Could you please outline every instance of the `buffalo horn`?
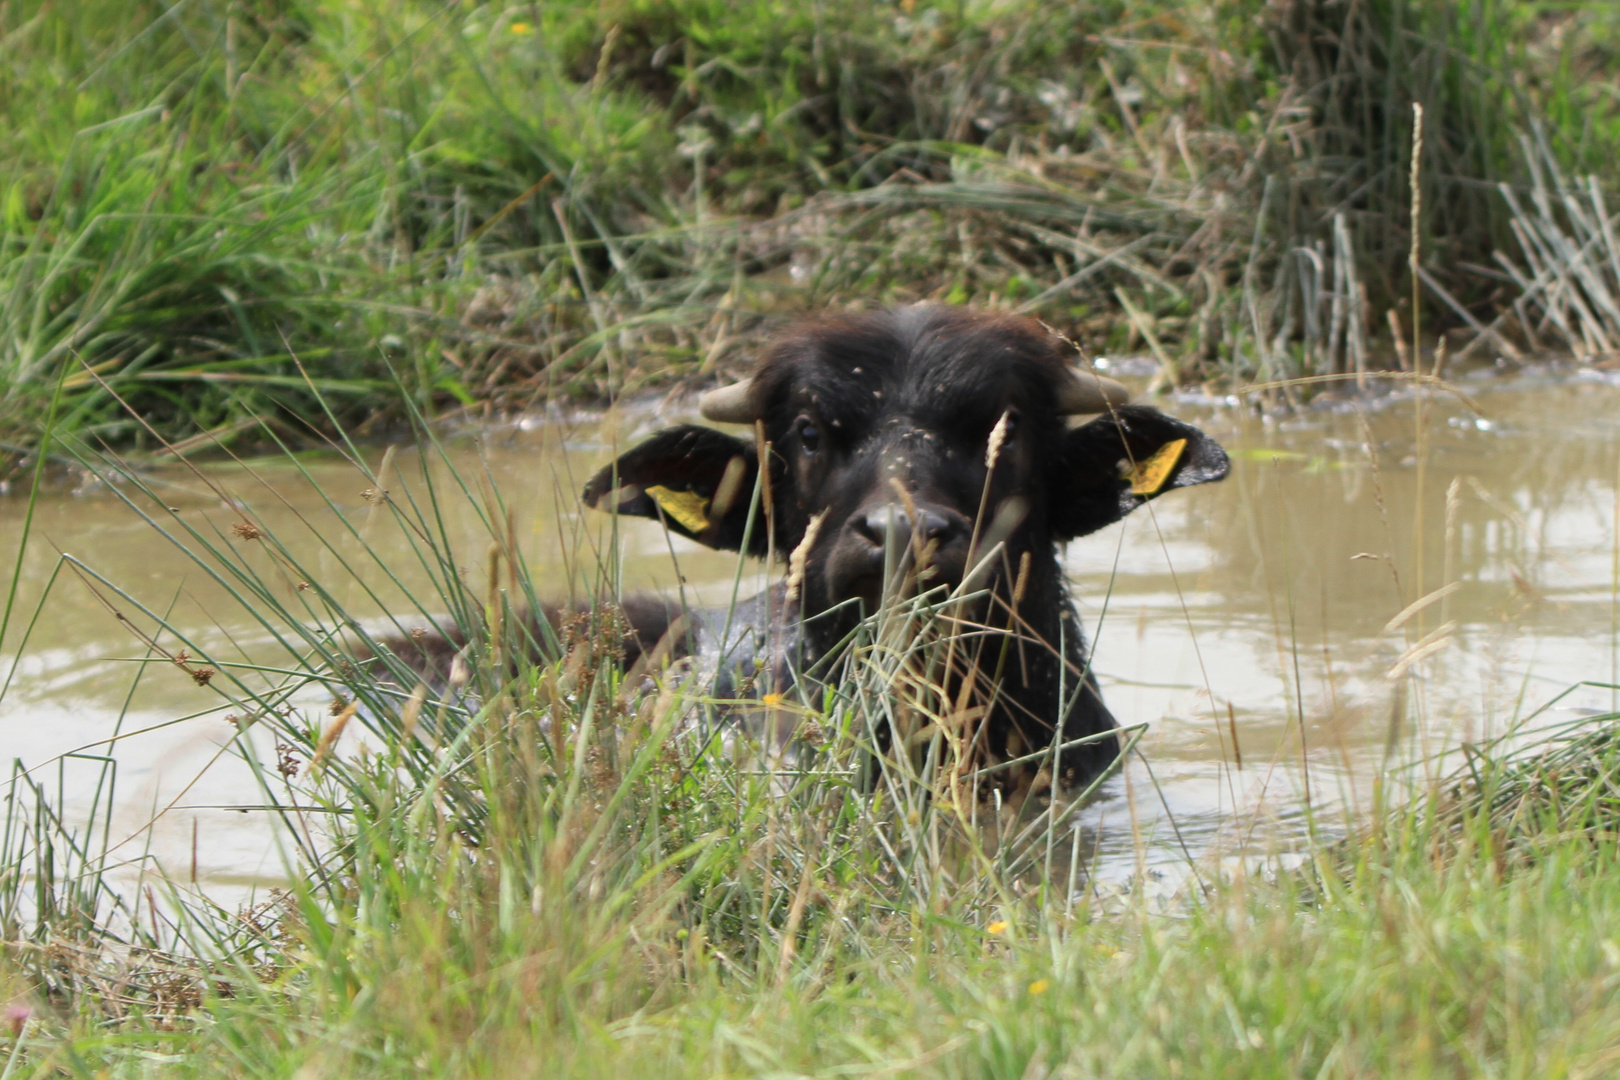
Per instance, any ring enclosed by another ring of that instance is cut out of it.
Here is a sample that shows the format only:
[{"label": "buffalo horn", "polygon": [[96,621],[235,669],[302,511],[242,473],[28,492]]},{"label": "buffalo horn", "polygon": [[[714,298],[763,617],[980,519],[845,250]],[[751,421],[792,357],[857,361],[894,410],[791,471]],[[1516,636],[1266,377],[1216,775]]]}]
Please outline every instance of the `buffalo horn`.
[{"label": "buffalo horn", "polygon": [[1059,414],[1090,414],[1108,412],[1113,408],[1127,404],[1130,398],[1130,391],[1122,384],[1089,370],[1073,368],[1071,378],[1059,387],[1057,405]]},{"label": "buffalo horn", "polygon": [[[1101,413],[1129,402],[1130,391],[1120,383],[1091,371],[1078,370],[1058,389],[1058,411],[1063,414],[1084,414]],[[751,381],[745,381],[707,391],[699,397],[700,414],[711,421],[744,424],[752,424],[758,417],[750,399]]]},{"label": "buffalo horn", "polygon": [[743,424],[751,424],[760,417],[750,403],[751,380],[745,380],[738,383],[713,389],[700,395],[699,400],[700,413],[703,417],[712,421]]}]

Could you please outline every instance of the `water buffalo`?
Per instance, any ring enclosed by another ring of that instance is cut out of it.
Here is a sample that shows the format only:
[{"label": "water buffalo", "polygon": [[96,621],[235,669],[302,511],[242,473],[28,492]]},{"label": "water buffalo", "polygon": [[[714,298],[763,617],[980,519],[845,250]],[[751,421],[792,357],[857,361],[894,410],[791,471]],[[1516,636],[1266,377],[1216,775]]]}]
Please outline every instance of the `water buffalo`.
[{"label": "water buffalo", "polygon": [[[957,703],[963,742],[984,765],[1024,758],[1041,749],[1100,735],[1060,756],[1057,774],[1032,768],[1001,770],[997,784],[1029,791],[1084,782],[1106,769],[1118,754],[1114,720],[1100,698],[1057,552],[1058,545],[1101,529],[1165,491],[1224,478],[1229,462],[1221,447],[1196,428],[1129,401],[1125,388],[1071,362],[1073,349],[1031,320],[927,305],[807,320],[775,340],[748,381],[709,392],[699,400],[705,419],[753,428],[746,439],[707,426],[681,425],[657,432],[590,479],[583,496],[595,508],[660,520],[667,528],[712,548],[790,559],[788,582],[733,612],[690,612],[681,624],[686,649],[717,658],[724,694],[732,689],[728,672],[755,669],[765,647],[786,660],[776,686],[832,656],[867,612],[902,589],[972,594],[977,600],[955,611],[956,626],[976,627],[973,647],[960,650],[940,673],[940,700]],[[640,600],[625,609],[632,654],[672,632],[668,608]],[[1096,418],[1071,427],[1078,414]]]}]

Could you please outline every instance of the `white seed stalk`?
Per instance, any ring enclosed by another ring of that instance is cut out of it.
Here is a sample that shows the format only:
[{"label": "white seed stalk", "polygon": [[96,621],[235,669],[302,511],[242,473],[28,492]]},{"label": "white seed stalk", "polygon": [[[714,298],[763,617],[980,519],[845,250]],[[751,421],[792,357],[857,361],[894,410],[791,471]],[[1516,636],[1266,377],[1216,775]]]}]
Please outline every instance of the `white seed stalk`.
[{"label": "white seed stalk", "polygon": [[986,457],[986,468],[993,471],[1005,442],[1010,425],[1011,417],[1011,410],[1004,412],[992,430],[988,439]]},{"label": "white seed stalk", "polygon": [[791,603],[798,599],[804,578],[807,559],[816,539],[827,512],[823,511],[811,518],[801,541],[790,554],[786,596],[786,600]]}]

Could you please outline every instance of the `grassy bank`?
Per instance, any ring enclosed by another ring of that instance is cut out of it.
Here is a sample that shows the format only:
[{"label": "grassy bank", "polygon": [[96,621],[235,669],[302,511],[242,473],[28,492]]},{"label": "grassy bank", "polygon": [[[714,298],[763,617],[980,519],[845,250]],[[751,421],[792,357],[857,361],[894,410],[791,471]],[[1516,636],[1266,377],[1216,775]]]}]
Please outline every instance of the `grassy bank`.
[{"label": "grassy bank", "polygon": [[[1175,899],[1091,887],[1091,838],[1056,809],[1003,820],[952,785],[948,742],[865,779],[874,726],[925,695],[926,641],[874,627],[831,690],[776,705],[799,716],[809,746],[791,758],[762,753],[719,721],[705,685],[668,670],[653,687],[621,676],[589,623],[561,628],[565,653],[534,668],[508,663],[530,645],[513,610],[533,598],[525,569],[512,560],[502,504],[471,475],[364,468],[349,487],[390,493],[368,510],[273,533],[251,504],[221,485],[208,515],[169,511],[165,492],[130,474],[110,489],[175,539],[175,557],[221,582],[234,603],[216,609],[228,633],[216,649],[70,558],[58,573],[82,576],[148,645],[139,679],[175,679],[208,700],[195,722],[235,728],[233,750],[253,766],[259,801],[281,820],[293,884],[243,909],[216,906],[176,868],[109,844],[115,766],[98,748],[9,777],[0,851],[0,990],[6,1010],[0,1050],[11,1076],[651,1075],[1186,1076],[1411,1075],[1601,1076],[1611,1071],[1617,1030],[1615,722],[1605,715],[1477,751],[1441,782],[1408,792],[1393,773],[1366,819],[1319,821],[1319,839],[1289,850],[1196,865]],[[426,613],[450,612],[474,634],[465,672],[475,703],[388,682],[386,665],[355,664],[353,599],[369,584],[406,590],[394,629],[406,632]],[[486,508],[490,546],[483,563],[452,550],[441,508],[464,498]],[[362,536],[384,526],[414,536],[422,575],[380,564]],[[23,650],[35,612],[8,612],[7,646]],[[83,453],[80,467],[114,477],[114,463]],[[188,481],[206,490],[219,474],[199,469]],[[300,482],[291,456],[276,490]]]},{"label": "grassy bank", "polygon": [[1590,251],[1563,189],[1611,158],[1617,139],[1614,14],[1598,3],[1547,13],[1526,4],[1397,0],[1359,5],[1119,2],[930,4],[706,2],[514,5],[286,0],[69,1],[7,5],[0,26],[0,444],[30,446],[57,381],[64,385],[65,428],[133,446],[154,446],[114,398],[121,395],[167,438],[240,436],[265,419],[301,437],[316,386],[347,421],[389,422],[406,399],[429,411],[527,407],[557,395],[594,400],[742,363],[761,334],[789,313],[830,305],[932,297],[1022,310],[1048,319],[1091,347],[1152,352],[1171,382],[1265,379],[1395,364],[1385,311],[1410,329],[1411,103],[1428,115],[1421,175],[1428,326],[1490,320],[1527,294],[1533,304],[1485,338],[1602,352],[1620,335],[1605,304],[1587,297],[1599,337],[1581,330],[1581,304],[1555,318],[1533,307],[1540,263],[1515,280],[1492,253],[1525,263],[1498,181],[1532,187],[1531,162],[1569,175],[1522,213],[1575,233],[1573,248],[1541,250],[1553,307],[1608,279],[1610,259],[1570,269]]},{"label": "grassy bank", "polygon": [[[331,902],[302,892],[252,913],[245,929],[219,916],[190,923],[237,939],[201,970],[154,950],[53,999],[32,990],[35,955],[12,967],[16,999],[33,1007],[13,1075],[468,1076],[643,1074],[661,1076],[843,1075],[856,1070],[907,1076],[1324,1076],[1405,1075],[1602,1076],[1611,1072],[1620,1019],[1614,1000],[1620,965],[1612,939],[1620,878],[1611,835],[1543,835],[1530,859],[1511,859],[1479,818],[1446,841],[1422,810],[1396,817],[1352,850],[1330,850],[1298,872],[1240,874],[1162,912],[1138,901],[1067,908],[1049,891],[988,901],[896,902],[894,883],[868,873],[879,852],[829,835],[798,799],[784,805],[760,793],[702,803],[664,767],[607,782],[564,774],[578,802],[507,793],[476,853],[423,802],[408,800],[395,826],[364,816],[353,821],[354,857]],[[61,939],[50,965],[59,983],[95,963]]]}]

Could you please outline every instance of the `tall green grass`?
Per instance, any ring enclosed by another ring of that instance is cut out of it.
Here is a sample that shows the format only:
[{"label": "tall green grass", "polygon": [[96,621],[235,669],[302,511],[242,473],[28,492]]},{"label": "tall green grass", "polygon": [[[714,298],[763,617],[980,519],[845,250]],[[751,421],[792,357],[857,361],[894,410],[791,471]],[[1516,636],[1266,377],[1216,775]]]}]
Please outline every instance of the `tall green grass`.
[{"label": "tall green grass", "polygon": [[[1070,828],[1060,808],[1006,816],[959,796],[939,738],[872,771],[873,727],[926,702],[927,648],[902,605],[856,640],[849,668],[826,689],[777,703],[801,723],[802,745],[789,755],[749,740],[760,724],[722,725],[708,687],[675,667],[624,679],[596,627],[573,623],[531,641],[517,610],[534,599],[496,489],[465,471],[423,430],[423,459],[374,468],[350,445],[356,483],[388,494],[360,514],[313,513],[278,534],[261,511],[297,478],[261,486],[258,466],[196,471],[220,509],[172,513],[139,472],[70,440],[66,446],[234,601],[221,646],[179,626],[85,564],[64,557],[58,569],[99,592],[147,646],[140,678],[196,681],[237,727],[233,750],[249,764],[289,854],[287,884],[240,911],[221,907],[175,868],[109,844],[115,763],[98,748],[10,773],[0,837],[0,990],[8,1002],[0,1049],[11,1075],[600,1075],[637,1069],[663,1075],[797,1074],[1231,1076],[1412,1074],[1603,1075],[1617,1032],[1615,716],[1594,717],[1481,749],[1444,783],[1401,794],[1392,783],[1373,814],[1291,851],[1202,863],[1171,900],[1091,885],[1092,837]],[[468,636],[463,687],[421,688],[379,640],[447,611]],[[445,509],[468,500],[482,513],[489,546],[482,561],[451,544]],[[411,539],[408,566],[378,560],[363,531],[388,527]],[[395,618],[375,623],[356,616],[368,581]],[[17,612],[8,645],[23,650],[33,613]],[[82,814],[66,817],[70,782]],[[613,590],[609,548],[601,590]]]},{"label": "tall green grass", "polygon": [[1145,348],[1162,356],[1170,380],[1266,378],[1332,370],[1385,361],[1368,343],[1410,289],[1405,277],[1410,103],[1421,100],[1432,120],[1424,165],[1424,246],[1435,280],[1481,317],[1512,298],[1491,253],[1511,249],[1510,211],[1489,184],[1529,180],[1516,140],[1538,122],[1563,169],[1590,172],[1610,157],[1617,132],[1609,18],[1596,3],[1556,16],[1526,5],[1395,0],[1373,4],[1143,3],[778,4],[766,0],[523,4],[293,0],[70,0],[9,4],[0,20],[0,442],[17,451],[36,440],[48,390],[65,366],[67,429],[137,447],[153,445],[112,399],[113,387],[167,436],[240,437],[264,418],[290,438],[315,410],[294,354],[347,422],[397,423],[406,397],[426,411],[528,406],[557,394],[594,399],[740,362],[765,328],[799,309],[931,297],[1029,311],[1099,348]]}]

